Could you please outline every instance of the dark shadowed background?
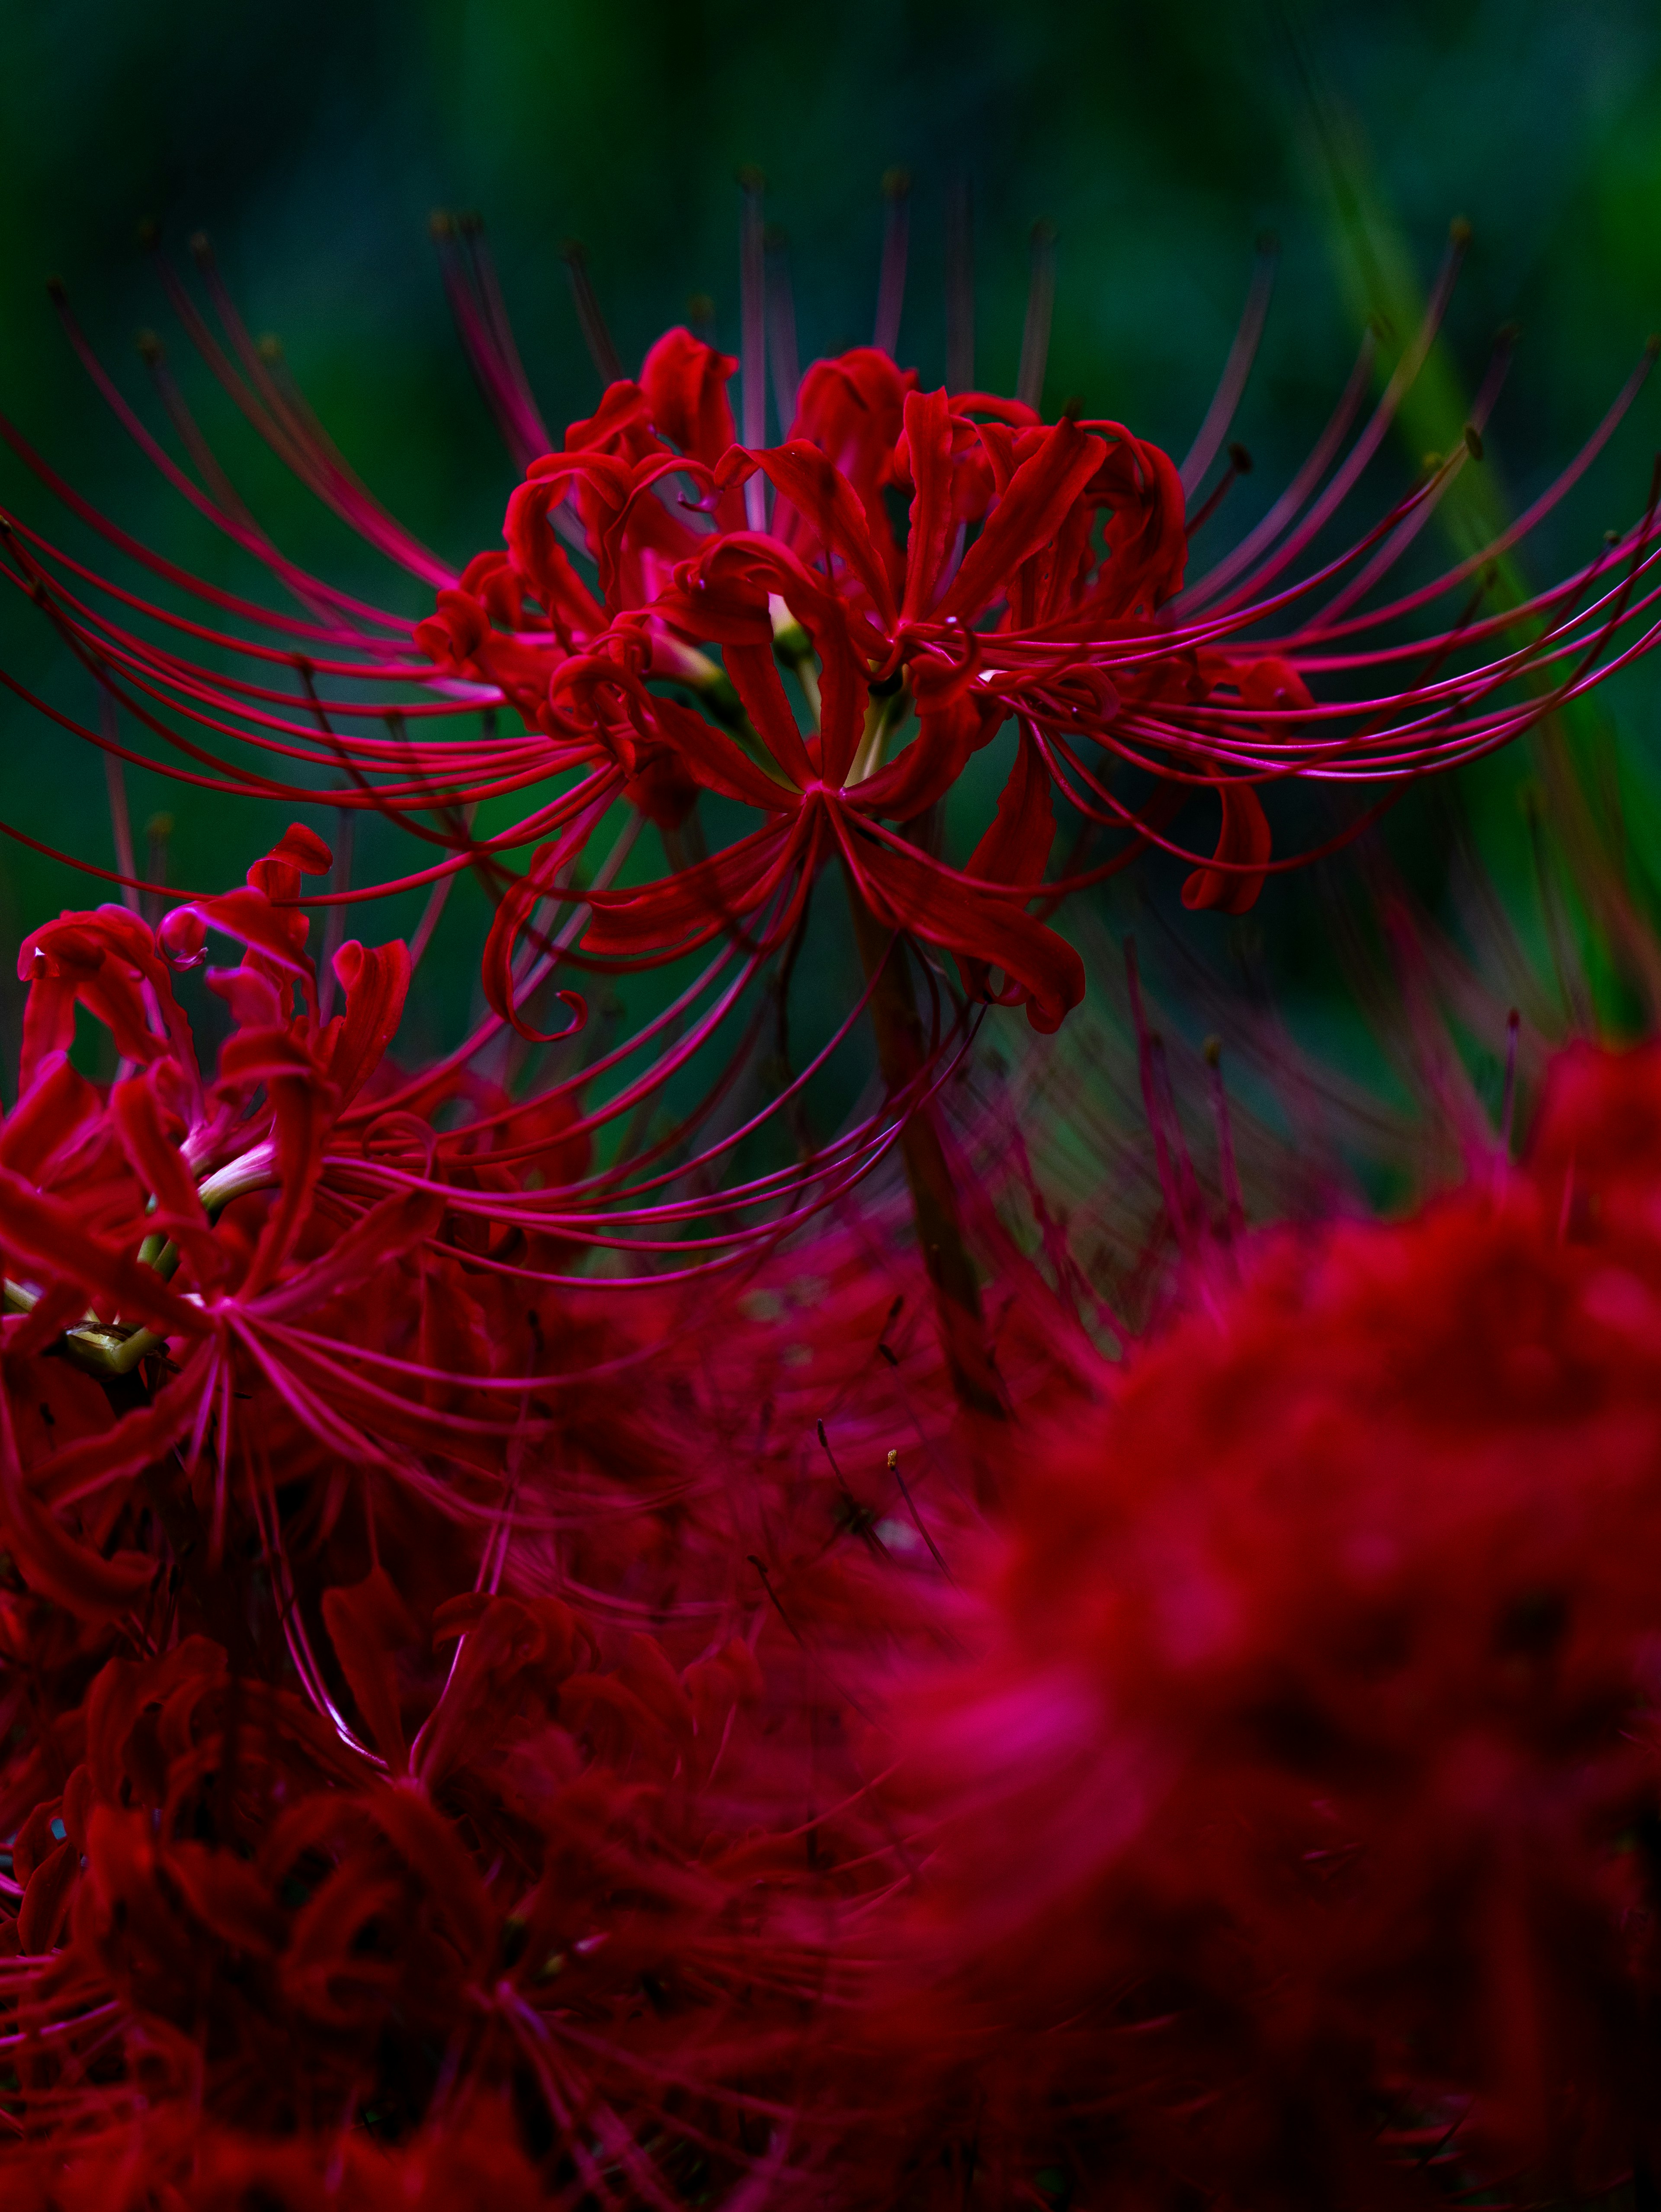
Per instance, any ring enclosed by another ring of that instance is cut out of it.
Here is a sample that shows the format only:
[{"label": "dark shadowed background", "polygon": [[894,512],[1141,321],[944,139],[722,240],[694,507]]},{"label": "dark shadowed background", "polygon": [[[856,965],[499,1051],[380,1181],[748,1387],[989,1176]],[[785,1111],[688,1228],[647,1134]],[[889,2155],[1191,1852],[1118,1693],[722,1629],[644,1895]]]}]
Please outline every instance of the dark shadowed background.
[{"label": "dark shadowed background", "polygon": [[[1650,0],[1403,0],[1377,9],[1310,0],[1177,0],[1169,7],[848,3],[833,10],[563,0],[296,0],[260,9],[195,0],[8,0],[1,64],[0,405],[64,473],[136,533],[212,575],[250,580],[135,452],[73,362],[44,290],[54,273],[124,388],[156,420],[132,337],[167,318],[137,227],[152,217],[176,251],[204,228],[254,328],[277,331],[312,402],[359,471],[417,532],[457,562],[496,538],[512,475],[450,330],[427,225],[435,206],[483,214],[532,378],[551,422],[590,412],[598,388],[575,322],[560,249],[580,238],[625,364],[705,292],[721,342],[737,350],[737,166],[764,170],[769,217],[788,230],[804,356],[870,337],[886,168],[903,164],[916,180],[902,355],[932,380],[943,372],[942,215],[953,179],[973,186],[980,380],[1013,384],[1034,218],[1058,226],[1059,279],[1045,407],[1074,396],[1181,452],[1205,406],[1238,318],[1258,234],[1277,232],[1283,256],[1268,338],[1237,427],[1257,466],[1231,501],[1243,523],[1283,483],[1331,406],[1369,315],[1398,348],[1455,216],[1472,222],[1475,239],[1447,336],[1390,460],[1397,489],[1426,449],[1446,449],[1497,325],[1515,319],[1524,335],[1482,465],[1487,511],[1514,511],[1573,453],[1661,318],[1661,21]],[[1182,915],[1173,872],[1111,892],[1115,919],[1140,899],[1214,964],[1246,951],[1304,1016],[1341,1031],[1346,1000],[1311,882],[1273,882],[1249,925]],[[110,836],[99,760],[9,700],[1,703],[0,815],[38,836],[107,863]],[[1389,849],[1434,905],[1462,812],[1533,930],[1520,793],[1535,771],[1522,754],[1467,779],[1456,803],[1415,793],[1396,811]],[[417,612],[421,587],[389,574],[283,477],[195,373],[190,388],[262,520],[298,558]],[[1526,560],[1536,578],[1573,563],[1643,506],[1659,420],[1652,392]],[[270,830],[260,813],[134,775],[133,813],[172,812],[174,880],[235,881]],[[1656,756],[1655,690],[1641,674],[1618,684],[1579,742],[1619,752],[1621,799],[1642,843]],[[84,714],[85,683],[22,602],[0,609],[0,664]],[[14,846],[0,855],[0,933],[89,897],[67,872]],[[461,902],[432,986],[465,1002],[467,916]],[[5,455],[0,495],[41,516],[46,505]]]}]

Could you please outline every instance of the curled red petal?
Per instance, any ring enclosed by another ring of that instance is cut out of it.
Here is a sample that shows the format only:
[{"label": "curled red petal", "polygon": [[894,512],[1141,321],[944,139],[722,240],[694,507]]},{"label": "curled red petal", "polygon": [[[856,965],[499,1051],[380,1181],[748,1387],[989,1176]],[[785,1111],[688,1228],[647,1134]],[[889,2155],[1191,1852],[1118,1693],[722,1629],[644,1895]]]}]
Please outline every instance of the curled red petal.
[{"label": "curled red petal", "polygon": [[1214,860],[1232,864],[1226,871],[1214,866],[1195,870],[1185,880],[1182,894],[1183,904],[1190,909],[1213,909],[1236,915],[1244,914],[1255,904],[1266,878],[1262,872],[1271,854],[1271,834],[1269,822],[1255,790],[1249,784],[1225,783],[1220,788],[1223,819]]},{"label": "curled red petal", "polygon": [[980,840],[964,870],[965,874],[1013,885],[1037,885],[1042,882],[1054,838],[1055,823],[1050,781],[1041,753],[1030,732],[1023,728],[1016,758],[999,801],[994,821]]},{"label": "curled red petal", "polygon": [[1082,492],[1108,450],[1104,441],[1065,420],[1044,434],[1036,451],[1016,467],[999,501],[934,611],[935,619],[969,618],[1002,597],[1019,567],[1054,538],[1065,515]]},{"label": "curled red petal", "polygon": [[154,1227],[176,1239],[190,1260],[199,1285],[206,1287],[218,1281],[224,1273],[224,1255],[215,1240],[194,1177],[164,1126],[162,1113],[149,1078],[141,1075],[115,1086],[110,1097],[110,1120],[137,1174],[155,1202]]},{"label": "curled red petal", "polygon": [[116,1619],[136,1604],[154,1582],[157,1564],[147,1556],[124,1551],[107,1559],[88,1545],[79,1541],[33,1494],[20,1463],[9,1409],[0,1412],[0,1519],[3,1520],[7,1547],[27,1584],[82,1620]]},{"label": "curled red petal", "polygon": [[0,1164],[31,1181],[39,1181],[47,1163],[100,1111],[100,1102],[93,1086],[70,1065],[64,1053],[53,1052],[37,1061],[33,1080],[0,1127]]},{"label": "curled red petal", "polygon": [[80,1870],[80,1855],[74,1844],[65,1838],[30,1875],[18,1912],[17,1930],[20,1946],[25,1953],[43,1954],[55,1944],[66,1918]]},{"label": "curled red petal", "polygon": [[797,439],[758,455],[760,465],[782,497],[788,500],[828,551],[839,554],[863,586],[885,629],[891,629],[897,616],[888,571],[872,535],[866,509],[846,477],[816,446]]},{"label": "curled red petal", "polygon": [[1064,939],[1026,915],[1016,898],[993,896],[910,848],[850,834],[849,823],[839,811],[836,833],[865,896],[879,920],[986,969],[1001,968],[1025,1001],[1032,1027],[1052,1031],[1085,994],[1085,974],[1080,955]]},{"label": "curled red petal", "polygon": [[943,389],[932,393],[910,392],[904,403],[904,431],[909,468],[914,489],[906,551],[906,580],[900,620],[915,623],[930,612],[955,529],[955,512],[952,407]]},{"label": "curled red petal", "polygon": [[0,1247],[23,1261],[47,1283],[67,1277],[128,1322],[141,1322],[164,1335],[200,1336],[210,1327],[200,1310],[176,1296],[156,1272],[85,1229],[75,1206],[36,1190],[10,1171],[0,1167]]},{"label": "curled red petal", "polygon": [[356,1096],[377,1067],[401,1020],[410,984],[409,948],[401,939],[371,950],[353,940],[342,945],[334,956],[332,966],[345,994],[344,1014],[331,1051],[327,1072],[344,1105]]},{"label": "curled red petal", "polygon": [[642,364],[639,382],[648,401],[654,429],[688,455],[713,468],[735,441],[735,429],[726,387],[739,365],[737,360],[715,349],[682,326],[666,331],[649,349]]}]

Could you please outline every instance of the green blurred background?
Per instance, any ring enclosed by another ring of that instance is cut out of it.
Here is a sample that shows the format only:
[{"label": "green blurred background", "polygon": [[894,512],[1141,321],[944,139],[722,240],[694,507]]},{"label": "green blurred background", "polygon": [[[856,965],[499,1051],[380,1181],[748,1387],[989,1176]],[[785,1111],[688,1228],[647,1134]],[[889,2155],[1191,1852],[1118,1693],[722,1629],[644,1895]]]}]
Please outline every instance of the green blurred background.
[{"label": "green blurred background", "polygon": [[[559,248],[579,238],[626,364],[701,291],[714,298],[718,338],[737,350],[737,166],[765,171],[769,216],[788,230],[803,356],[869,338],[882,223],[879,179],[894,163],[914,174],[911,271],[900,352],[932,380],[943,371],[942,236],[946,190],[964,176],[974,191],[980,380],[1013,384],[1034,218],[1059,227],[1059,279],[1046,404],[1075,396],[1182,452],[1207,403],[1238,313],[1258,234],[1279,234],[1283,261],[1267,340],[1238,426],[1257,465],[1231,504],[1244,524],[1286,479],[1327,415],[1369,315],[1398,343],[1455,216],[1470,219],[1475,238],[1439,359],[1391,458],[1397,489],[1425,449],[1449,444],[1498,324],[1524,329],[1475,498],[1492,514],[1530,498],[1591,429],[1661,315],[1661,13],[1647,0],[1402,0],[1382,7],[1250,0],[1162,5],[869,3],[770,12],[721,0],[536,5],[522,0],[290,0],[280,9],[183,0],[5,0],[0,123],[7,218],[0,234],[0,404],[55,464],[136,535],[242,589],[251,580],[143,462],[75,367],[42,289],[54,273],[125,389],[156,420],[131,338],[167,315],[135,234],[152,216],[176,250],[204,227],[253,327],[280,332],[300,381],[349,459],[414,531],[456,561],[496,540],[512,475],[451,331],[426,223],[439,205],[484,214],[531,375],[551,423],[590,411],[598,387],[576,331]],[[1106,895],[1114,927],[1142,900],[1171,939],[1220,973],[1243,956],[1340,1052],[1363,1051],[1317,885],[1281,878],[1248,926],[1182,915],[1173,871]],[[1397,808],[1385,842],[1433,909],[1446,901],[1448,857],[1467,821],[1530,935],[1542,932],[1519,796],[1539,764],[1523,756]],[[0,702],[0,814],[37,836],[107,862],[109,830],[98,760],[10,701]],[[187,380],[240,483],[280,543],[341,583],[418,613],[422,590],[386,570],[284,478],[197,374]],[[1642,507],[1659,417],[1648,393],[1586,487],[1527,550],[1536,579],[1575,562]],[[270,829],[256,808],[197,800],[135,774],[133,814],[174,813],[173,880],[235,881]],[[1655,688],[1643,673],[1622,680],[1572,742],[1620,758],[1620,800],[1642,844],[1655,744]],[[86,682],[15,598],[0,611],[3,665],[84,715]],[[15,847],[0,854],[0,934],[88,897],[66,872]],[[473,891],[459,899],[429,985],[460,1018]],[[49,506],[5,455],[0,496],[41,520]]]}]

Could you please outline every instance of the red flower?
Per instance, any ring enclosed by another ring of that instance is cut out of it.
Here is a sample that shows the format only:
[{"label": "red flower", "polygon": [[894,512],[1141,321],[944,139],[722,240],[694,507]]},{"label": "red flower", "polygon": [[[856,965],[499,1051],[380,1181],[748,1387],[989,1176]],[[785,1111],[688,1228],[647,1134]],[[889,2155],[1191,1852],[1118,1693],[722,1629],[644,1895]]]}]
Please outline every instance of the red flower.
[{"label": "red flower", "polygon": [[[674,838],[701,791],[752,808],[760,820],[710,859],[596,902],[563,961],[634,966],[720,937],[770,952],[788,943],[812,874],[835,854],[880,922],[955,953],[970,990],[1021,1002],[1047,1027],[1078,997],[1078,963],[1029,908],[1170,841],[1165,823],[1187,793],[1216,793],[1223,819],[1214,850],[1193,852],[1187,902],[1242,912],[1275,867],[1261,787],[1288,776],[1396,783],[1505,742],[1622,658],[1620,636],[1646,645],[1652,554],[1648,521],[1534,602],[1401,643],[1398,624],[1465,586],[1581,474],[1641,382],[1641,368],[1572,468],[1502,542],[1384,605],[1377,592],[1481,444],[1505,361],[1483,386],[1469,440],[1335,561],[1307,556],[1385,437],[1445,310],[1464,241],[1456,234],[1426,317],[1378,407],[1358,431],[1367,351],[1310,465],[1239,546],[1195,577],[1189,542],[1244,460],[1195,507],[1244,386],[1268,293],[1260,283],[1217,402],[1182,467],[1115,422],[1044,424],[1029,403],[968,392],[926,393],[879,348],[855,349],[776,393],[783,441],[765,445],[762,361],[746,364],[746,442],[739,443],[726,389],[737,364],[682,330],[668,332],[553,452],[506,331],[478,231],[443,233],[447,282],[482,383],[526,471],[507,508],[504,550],[480,555],[459,577],[393,524],[315,432],[201,256],[229,350],[214,344],[179,280],[162,270],[186,324],[251,416],[326,500],[438,592],[435,613],[411,628],[295,571],[222,499],[188,483],[121,402],[71,323],[82,356],[181,489],[297,589],[314,619],[267,618],[246,678],[210,676],[82,600],[77,572],[19,524],[9,565],[140,721],[168,738],[161,708],[251,741],[273,772],[236,771],[210,756],[182,774],[229,789],[298,792],[283,763],[297,757],[344,771],[330,800],[405,818],[448,808],[450,853],[414,881],[540,847],[508,906],[521,919],[557,872],[571,878],[619,793]],[[952,869],[909,831],[1008,719],[1018,724],[1007,804],[1023,823],[1016,862],[997,835]],[[1058,794],[1083,836],[1121,832],[1119,850],[1050,877],[1045,830]],[[538,784],[545,788],[523,817],[475,843],[459,809]],[[435,714],[514,706],[525,733],[435,737]],[[426,688],[390,736],[348,679]],[[301,655],[314,710],[295,720],[268,678]],[[497,937],[490,986],[498,1010],[516,1002]],[[204,585],[214,615],[255,611]],[[1403,655],[1431,672],[1402,689]]]},{"label": "red flower", "polygon": [[[1563,1062],[1526,1170],[1400,1224],[1262,1239],[1196,1313],[1110,1370],[984,1188],[1013,1176],[1062,1293],[1081,1278],[1007,1127],[964,1157],[934,1100],[942,1057],[991,1000],[1052,1030],[1083,994],[1082,965],[1048,921],[1060,896],[1155,843],[1189,794],[1217,811],[1183,892],[1190,907],[1244,913],[1275,867],[1262,787],[1287,775],[1396,780],[1496,744],[1598,676],[1649,612],[1650,524],[1531,608],[1419,641],[1430,672],[1399,688],[1400,623],[1477,570],[1363,611],[1463,459],[1445,463],[1335,564],[1305,557],[1385,434],[1451,281],[1370,422],[1351,441],[1366,368],[1295,486],[1233,554],[1191,574],[1226,404],[1180,467],[1122,426],[964,391],[927,392],[879,347],[814,364],[767,427],[751,283],[742,441],[727,398],[733,362],[673,331],[551,451],[476,257],[448,241],[446,276],[520,468],[498,550],[453,574],[359,486],[205,268],[225,345],[166,276],[217,374],[316,491],[435,595],[419,624],[356,601],[283,560],[220,480],[173,479],[301,600],[280,617],[149,562],[212,611],[198,624],[110,589],[18,523],[3,559],[100,684],[110,757],[137,726],[199,787],[383,813],[433,847],[412,946],[342,945],[320,985],[303,907],[377,896],[297,825],[230,891],[179,893],[155,933],[124,908],[64,915],[29,937],[20,1102],[0,1129],[0,1797],[3,2181],[23,2203],[237,2205],[253,2185],[299,2203],[1024,2202],[1064,2182],[1147,2203],[1383,2201],[1454,2165],[1457,2186],[1607,2187],[1652,2141],[1660,1410],[1646,1353],[1661,1302],[1655,1057]],[[829,1143],[716,1186],[799,1079],[688,1145],[747,1064],[703,1048],[769,980],[783,997],[818,876],[843,874],[887,1097]],[[389,1057],[413,967],[463,866],[492,891],[483,1021],[442,1060],[400,1072]],[[564,969],[644,969],[698,956],[702,970],[636,1030],[526,1087],[520,1051],[557,995],[569,1034],[587,1015]],[[1160,1054],[1137,1009],[1144,1090],[1175,1240],[1211,1252]],[[214,1070],[199,1063],[179,979],[222,938],[241,960],[204,978],[229,1018]],[[1003,785],[953,863],[937,832],[1001,732]],[[899,938],[955,961],[958,1004],[919,1010]],[[893,1146],[913,1204],[828,1211]],[[120,1061],[104,1087],[69,1058],[83,1015]],[[582,1266],[606,1244],[631,1249],[620,1284]],[[166,375],[161,396],[193,456],[206,452]],[[1079,842],[1052,873],[1058,797]]]},{"label": "red flower", "polygon": [[914,1693],[907,1795],[934,1869],[917,1898],[911,1981],[894,2000],[896,2124],[914,2158],[925,2103],[947,2131],[978,2113],[990,2164],[1058,2157],[1163,2202],[1196,2185],[1264,2203],[1407,2192],[1429,2154],[1472,2187],[1523,2169],[1584,2197],[1661,2153],[1653,2118],[1661,1742],[1654,1726],[1661,1634],[1661,1386],[1647,1348],[1661,1306],[1661,1049],[1619,1056],[1579,1048],[1555,1064],[1527,1165],[1497,1192],[1474,1188],[1404,1223],[1274,1235],[1248,1254],[1241,1283],[1137,1355],[1092,1435],[1035,1451],[958,1636],[975,1655]]}]

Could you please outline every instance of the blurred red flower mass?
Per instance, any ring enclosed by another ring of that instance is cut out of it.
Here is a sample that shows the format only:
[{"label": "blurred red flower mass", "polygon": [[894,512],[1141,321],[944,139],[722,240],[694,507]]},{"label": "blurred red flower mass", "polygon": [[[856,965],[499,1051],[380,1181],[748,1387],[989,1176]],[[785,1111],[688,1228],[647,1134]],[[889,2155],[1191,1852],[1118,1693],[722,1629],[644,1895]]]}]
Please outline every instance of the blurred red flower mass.
[{"label": "blurred red flower mass", "polygon": [[[1529,1156],[1399,1224],[1274,1231],[1212,1248],[1180,1316],[1115,1372],[1018,1267],[1001,1345],[1019,1437],[995,1513],[976,1502],[990,1422],[961,1413],[928,1334],[891,1346],[889,1289],[825,1230],[814,1291],[703,1312],[507,1291],[471,1256],[462,1212],[374,1187],[419,1117],[339,1136],[396,1018],[398,963],[344,949],[345,1011],[319,1030],[301,942],[270,897],[318,855],[294,836],[204,922],[249,947],[216,986],[240,1018],[211,1087],[197,1077],[162,956],[127,916],[72,916],[30,940],[29,1079],[3,1134],[14,1314],[4,1322],[10,1960],[6,1964],[9,2191],[44,2205],[443,2201],[958,2203],[964,2191],[1185,2203],[1195,2188],[1263,2204],[1514,2185],[1592,2193],[1648,2159],[1653,2033],[1661,1405],[1648,1346],[1661,1303],[1661,1052],[1570,1052],[1555,1065]],[[107,1020],[136,1072],[101,1095],[53,1049],[70,995]],[[922,1438],[915,1491],[875,1448],[905,1405]],[[602,1358],[630,1376],[628,1406],[592,1410]],[[842,1405],[818,1450],[808,1407]]]},{"label": "blurred red flower mass", "polygon": [[1661,1310],[1661,1051],[1605,1054],[1577,1046],[1554,1064],[1525,1169],[1441,1200],[1409,1221],[1265,1235],[1246,1249],[1240,1279],[1136,1356],[1092,1430],[1033,1449],[967,1596],[944,1611],[966,1659],[907,1692],[891,1762],[932,1856],[912,1905],[913,1979],[892,2011],[897,2100],[934,2095],[989,2147],[998,2122],[1036,2162],[1032,2114],[1072,2112],[1074,2185],[1087,2200],[1181,2201],[1187,2189],[1244,2203],[1383,2202],[1498,2188],[1510,2201],[1595,2197],[1654,2163],[1661,1662],[1661,1388],[1646,1348]]},{"label": "blurred red flower mass", "polygon": [[[1379,448],[1433,339],[1463,245],[1457,234],[1421,329],[1365,420],[1372,341],[1308,465],[1235,550],[1196,576],[1190,544],[1246,457],[1218,465],[1268,295],[1261,276],[1214,407],[1182,465],[1111,420],[1038,415],[1047,307],[1030,315],[1019,398],[922,386],[894,361],[904,233],[891,227],[876,343],[796,372],[794,325],[764,312],[758,195],[747,210],[741,422],[730,356],[676,329],[625,379],[578,275],[605,391],[555,451],[531,399],[476,232],[441,233],[458,320],[520,468],[499,548],[453,573],[372,500],[200,258],[223,341],[163,263],[185,325],[242,410],[309,486],[435,595],[412,623],[297,570],[252,521],[153,345],[157,390],[198,474],[174,463],[70,329],[123,418],[198,507],[290,589],[303,613],[276,615],[143,551],[6,436],[87,523],[208,611],[198,623],[106,582],[17,519],[0,558],[96,681],[106,760],[124,905],[64,913],[27,936],[18,1097],[0,1138],[0,2186],[41,2212],[307,2212],[326,2207],[1149,2205],[1309,2209],[1654,2193],[1661,1812],[1661,1047],[1557,1057],[1523,1160],[1467,1129],[1468,1181],[1402,1218],[1245,1229],[1220,1074],[1216,1189],[1200,1182],[1133,962],[1130,1004],[1159,1196],[1127,1234],[1122,1312],[1086,1273],[1029,1161],[1024,1092],[969,1053],[990,1004],[1049,1037],[1086,996],[1085,963],[1052,922],[1061,900],[1153,846],[1185,858],[1188,907],[1242,914],[1278,868],[1262,792],[1293,779],[1394,787],[1506,742],[1652,641],[1652,514],[1524,607],[1482,612],[1496,562],[1587,466],[1641,382],[1641,368],[1567,472],[1501,540],[1382,605],[1381,586],[1481,443],[1510,349],[1500,346],[1464,440],[1335,554],[1323,538]],[[139,757],[209,791],[328,807],[337,846],[295,823],[232,889],[167,890],[133,866],[121,763]],[[402,1027],[414,975],[461,871],[491,893],[478,1019],[453,1050],[423,1057]],[[817,878],[837,874],[862,981],[795,1073],[787,1016]],[[354,884],[350,829],[368,813],[424,840],[429,866]],[[616,1039],[571,981],[684,962]],[[872,1080],[826,1136],[807,1085],[869,1021]],[[1005,752],[962,865],[947,859],[944,806],[995,738]],[[352,907],[424,886],[411,943],[347,939]],[[1425,635],[1412,618],[1476,580],[1462,615]],[[1166,832],[1196,799],[1208,830],[1192,851]]]}]

